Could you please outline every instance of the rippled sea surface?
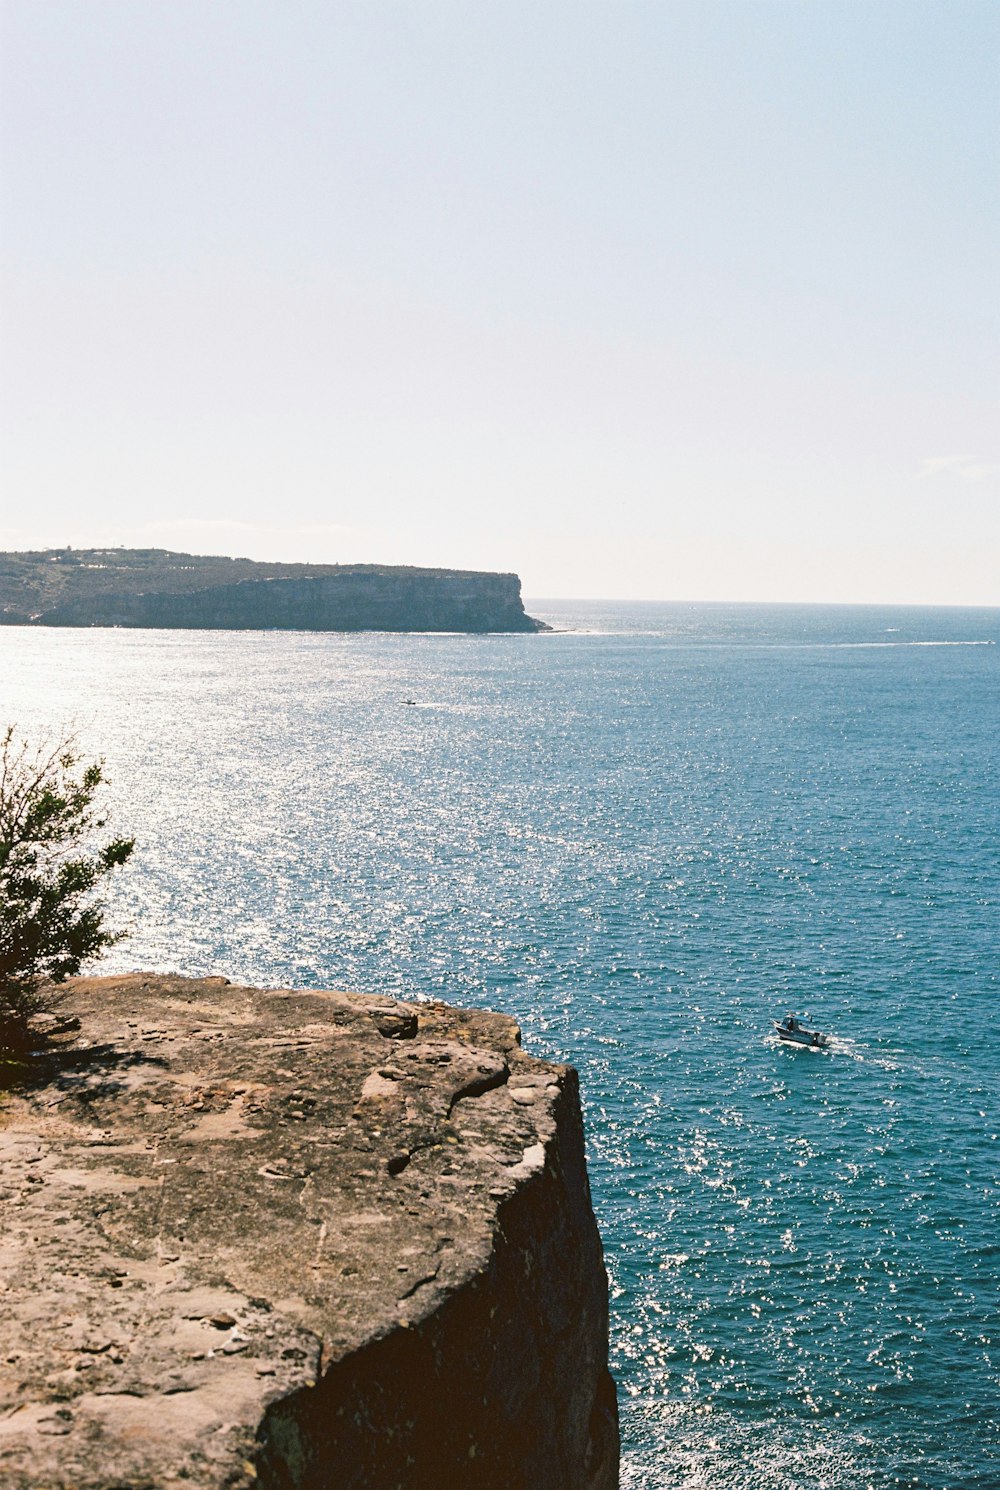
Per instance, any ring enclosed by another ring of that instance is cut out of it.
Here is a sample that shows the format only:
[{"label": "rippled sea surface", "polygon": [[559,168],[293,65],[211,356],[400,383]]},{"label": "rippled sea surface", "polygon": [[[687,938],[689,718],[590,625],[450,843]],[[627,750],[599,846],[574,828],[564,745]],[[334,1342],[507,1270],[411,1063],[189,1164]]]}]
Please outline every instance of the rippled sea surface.
[{"label": "rippled sea surface", "polygon": [[[74,723],[89,750],[106,755],[117,819],[139,842],[114,908],[134,929],[107,967],[160,967],[273,984],[350,987],[503,1007],[518,1016],[530,1049],[576,1063],[583,1077],[594,1195],[612,1284],[613,1360],[622,1402],[626,1487],[995,1490],[1000,1483],[1000,1040],[996,1031],[1000,898],[1000,611],[579,604],[537,602],[529,609],[566,630],[539,638],[29,630],[0,628],[0,714],[33,732]],[[834,1033],[827,1053],[777,1047],[769,1023],[792,1008]]]}]

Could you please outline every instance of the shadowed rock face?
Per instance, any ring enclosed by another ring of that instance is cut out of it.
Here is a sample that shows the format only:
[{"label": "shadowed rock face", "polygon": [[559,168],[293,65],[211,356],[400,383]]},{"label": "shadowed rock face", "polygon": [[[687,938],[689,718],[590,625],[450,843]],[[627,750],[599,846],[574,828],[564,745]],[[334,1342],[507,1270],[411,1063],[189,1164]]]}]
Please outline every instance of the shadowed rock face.
[{"label": "shadowed rock face", "polygon": [[600,1243],[590,1204],[575,1072],[527,1057],[514,1024],[502,1015],[340,993],[269,992],[230,986],[224,980],[137,975],[67,984],[62,1008],[82,1020],[82,1033],[57,1043],[27,1088],[4,1099],[0,1109],[0,1481],[13,1490],[95,1490],[270,1487],[341,1490],[609,1490],[617,1484],[617,1414],[607,1363],[607,1295]]},{"label": "shadowed rock face", "polygon": [[367,565],[270,564],[157,550],[56,550],[28,553],[0,553],[0,624],[208,629],[263,629],[500,632],[531,632],[549,629],[525,614],[517,574]]}]

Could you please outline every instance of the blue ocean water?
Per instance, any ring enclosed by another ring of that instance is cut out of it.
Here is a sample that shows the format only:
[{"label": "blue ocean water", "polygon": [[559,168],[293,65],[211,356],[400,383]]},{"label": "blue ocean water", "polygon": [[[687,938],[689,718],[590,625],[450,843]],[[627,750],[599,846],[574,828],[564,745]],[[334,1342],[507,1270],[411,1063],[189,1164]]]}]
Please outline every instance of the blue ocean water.
[{"label": "blue ocean water", "polygon": [[[583,1078],[594,1196],[612,1285],[613,1361],[623,1406],[624,1486],[793,1490],[995,1490],[1000,1483],[1000,1042],[996,1031],[1000,872],[1000,611],[535,603],[532,610],[563,630],[542,637],[489,637],[0,630],[0,715],[34,731],[74,723],[86,747],[107,757],[116,821],[139,839],[115,909],[134,929],[107,965],[211,971],[254,982],[359,988],[503,1007],[518,1017],[531,1050],[576,1063]],[[778,1048],[769,1022],[794,1008],[834,1034],[827,1053]]]}]

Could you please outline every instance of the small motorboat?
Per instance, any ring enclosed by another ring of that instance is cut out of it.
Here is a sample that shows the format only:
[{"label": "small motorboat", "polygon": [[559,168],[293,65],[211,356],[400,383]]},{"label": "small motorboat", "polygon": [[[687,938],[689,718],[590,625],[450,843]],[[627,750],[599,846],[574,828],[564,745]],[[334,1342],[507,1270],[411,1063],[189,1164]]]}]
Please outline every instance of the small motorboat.
[{"label": "small motorboat", "polygon": [[798,1016],[789,1014],[783,1020],[774,1023],[774,1029],[781,1040],[794,1044],[821,1048],[827,1046],[827,1037],[824,1033],[807,1027]]}]

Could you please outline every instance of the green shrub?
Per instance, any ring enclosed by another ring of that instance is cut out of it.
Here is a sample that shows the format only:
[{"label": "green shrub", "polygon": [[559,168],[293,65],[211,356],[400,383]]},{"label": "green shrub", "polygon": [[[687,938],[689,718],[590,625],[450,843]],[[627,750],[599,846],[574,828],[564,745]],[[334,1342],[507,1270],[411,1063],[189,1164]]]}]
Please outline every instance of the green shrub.
[{"label": "green shrub", "polygon": [[23,1044],[30,1014],[38,1007],[38,991],[44,984],[57,983],[78,972],[83,962],[120,940],[123,934],[105,927],[105,906],[95,891],[102,880],[129,860],[135,841],[118,837],[101,845],[97,841],[108,820],[94,808],[94,800],[103,781],[103,761],[84,761],[72,736],[55,745],[36,747],[19,738],[13,726],[0,737],[0,1047]]}]

